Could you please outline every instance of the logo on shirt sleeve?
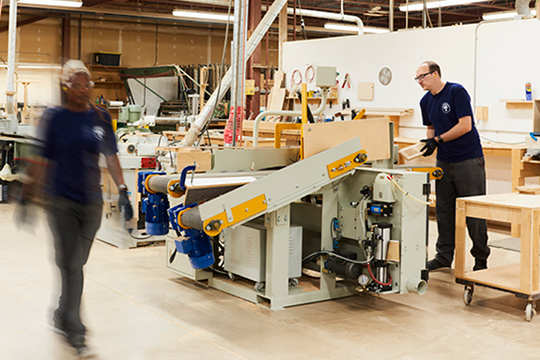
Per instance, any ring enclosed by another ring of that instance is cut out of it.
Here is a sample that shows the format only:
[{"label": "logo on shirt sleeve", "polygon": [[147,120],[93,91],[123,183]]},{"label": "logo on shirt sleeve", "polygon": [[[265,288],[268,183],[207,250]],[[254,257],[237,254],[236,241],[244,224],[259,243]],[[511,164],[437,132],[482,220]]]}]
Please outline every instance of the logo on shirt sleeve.
[{"label": "logo on shirt sleeve", "polygon": [[101,126],[97,126],[97,125],[93,127],[92,132],[94,136],[97,140],[101,142],[104,138],[105,136],[105,131]]},{"label": "logo on shirt sleeve", "polygon": [[442,105],[442,111],[444,114],[448,114],[451,110],[451,107],[449,103],[448,102],[444,102]]}]

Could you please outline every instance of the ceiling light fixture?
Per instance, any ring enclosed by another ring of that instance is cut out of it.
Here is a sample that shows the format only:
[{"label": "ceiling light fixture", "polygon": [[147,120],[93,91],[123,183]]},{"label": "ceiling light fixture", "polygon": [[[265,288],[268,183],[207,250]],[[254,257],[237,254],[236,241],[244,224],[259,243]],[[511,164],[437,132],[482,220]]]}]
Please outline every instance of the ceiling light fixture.
[{"label": "ceiling light fixture", "polygon": [[[494,20],[508,19],[512,19],[518,16],[518,15],[516,11],[511,11],[507,12],[501,12],[487,13],[482,15],[483,20],[487,21]],[[532,16],[536,16],[536,10],[530,10]]]},{"label": "ceiling light fixture", "polygon": [[31,65],[16,65],[18,69],[54,69],[58,70],[62,69],[62,66],[58,65],[54,65],[48,64],[50,65],[42,64],[44,65],[38,64],[35,64]]},{"label": "ceiling light fixture", "polygon": [[[30,64],[26,63],[26,65],[24,64],[20,64],[16,63],[15,66],[19,69],[48,69],[59,70],[63,69],[61,65],[47,64]],[[0,68],[6,68],[9,66],[6,64],[0,64]]]},{"label": "ceiling light fixture", "polygon": [[54,6],[61,7],[82,7],[83,3],[81,1],[59,0],[19,0],[18,3],[22,5],[22,4],[27,5]]},{"label": "ceiling light fixture", "polygon": [[[335,30],[349,32],[354,33],[358,33],[358,27],[356,26],[347,25],[335,23],[327,23],[323,26],[328,30]],[[364,29],[363,27],[365,33],[388,33],[389,31],[388,29],[382,28],[372,27],[368,27],[364,26]]]},{"label": "ceiling light fixture", "polygon": [[223,22],[230,21],[234,21],[234,16],[225,14],[214,13],[196,12],[192,11],[174,10],[172,14],[174,16],[189,19],[201,20],[214,21]]},{"label": "ceiling light fixture", "polygon": [[[480,2],[485,2],[488,0],[441,0],[439,1],[432,1],[426,2],[427,9],[452,6],[465,5]],[[419,11],[423,10],[423,6],[424,6],[423,2],[416,2],[414,3],[409,3],[409,5],[403,4],[399,6],[400,11],[404,12],[409,11]]]}]

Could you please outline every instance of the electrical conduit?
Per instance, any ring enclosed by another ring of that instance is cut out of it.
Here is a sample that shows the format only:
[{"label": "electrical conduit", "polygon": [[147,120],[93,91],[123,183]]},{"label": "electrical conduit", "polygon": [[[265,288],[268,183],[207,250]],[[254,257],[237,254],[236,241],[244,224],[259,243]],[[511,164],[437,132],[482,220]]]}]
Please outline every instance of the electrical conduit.
[{"label": "electrical conduit", "polygon": [[[283,111],[278,111],[268,110],[270,111],[265,111],[259,114],[256,118],[254,122],[253,131],[253,147],[258,147],[258,138],[259,124],[262,119],[267,116],[279,115],[282,116],[301,116],[303,111],[289,111],[281,110]],[[314,111],[311,113],[314,115],[319,115],[323,110],[326,106],[327,97],[328,93],[328,88],[322,88],[322,94],[320,106]]]},{"label": "electrical conduit", "polygon": [[18,125],[14,101],[15,90],[14,83],[15,62],[17,22],[17,0],[11,0],[9,7],[8,46],[8,65],[7,72],[6,111],[8,115],[8,127],[7,132],[12,133],[16,132]]},{"label": "electrical conduit", "polygon": [[[212,116],[213,104],[215,104],[216,100],[221,100],[231,85],[232,79],[232,71],[231,67],[226,73],[221,81],[221,90],[219,94],[215,90],[201,112],[180,144],[182,146],[192,146],[198,138],[201,131]],[[282,8],[287,4],[287,0],[276,0],[271,6],[255,30],[250,37],[246,45],[246,59],[248,59],[253,53],[265,34],[279,14]]]},{"label": "electrical conduit", "polygon": [[[302,16],[319,18],[333,20],[337,21],[352,22],[356,23],[358,27],[358,35],[363,35],[364,31],[363,27],[364,27],[362,20],[356,16],[325,12],[313,10],[300,9],[296,9],[296,12]],[[288,7],[287,11],[289,15],[293,15],[294,9]]]}]

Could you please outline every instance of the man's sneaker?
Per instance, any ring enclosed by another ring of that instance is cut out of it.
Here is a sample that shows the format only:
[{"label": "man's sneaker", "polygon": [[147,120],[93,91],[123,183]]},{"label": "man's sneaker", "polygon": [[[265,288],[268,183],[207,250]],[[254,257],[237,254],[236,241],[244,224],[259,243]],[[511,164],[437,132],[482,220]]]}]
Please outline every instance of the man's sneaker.
[{"label": "man's sneaker", "polygon": [[442,263],[438,260],[437,259],[433,259],[427,262],[427,268],[429,271],[433,271],[442,268],[449,268],[450,266]]},{"label": "man's sneaker", "polygon": [[487,260],[476,259],[475,262],[475,264],[473,268],[473,271],[475,271],[487,269]]}]

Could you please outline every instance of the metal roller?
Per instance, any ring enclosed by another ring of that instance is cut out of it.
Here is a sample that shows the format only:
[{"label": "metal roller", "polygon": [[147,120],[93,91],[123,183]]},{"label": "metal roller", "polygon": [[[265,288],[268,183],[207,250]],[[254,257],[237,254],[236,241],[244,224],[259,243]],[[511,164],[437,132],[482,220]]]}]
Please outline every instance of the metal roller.
[{"label": "metal roller", "polygon": [[[152,176],[148,178],[147,185],[147,190],[152,193],[165,193],[165,194],[169,193],[168,185],[170,181],[178,180],[179,176],[177,175],[161,175],[157,176]],[[181,192],[180,188],[175,192]]]},{"label": "metal roller", "polygon": [[181,222],[183,226],[199,230],[203,230],[203,222],[200,215],[199,209],[198,207],[194,207],[185,211],[180,215],[181,219]]}]

